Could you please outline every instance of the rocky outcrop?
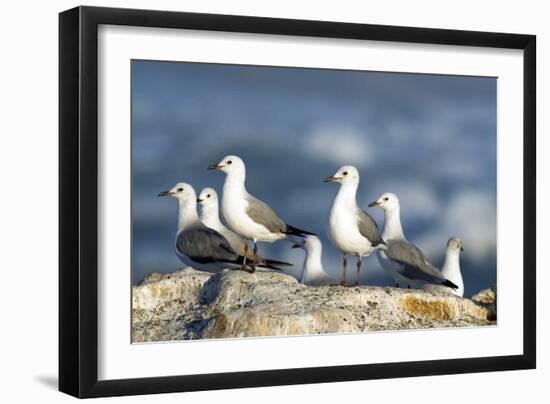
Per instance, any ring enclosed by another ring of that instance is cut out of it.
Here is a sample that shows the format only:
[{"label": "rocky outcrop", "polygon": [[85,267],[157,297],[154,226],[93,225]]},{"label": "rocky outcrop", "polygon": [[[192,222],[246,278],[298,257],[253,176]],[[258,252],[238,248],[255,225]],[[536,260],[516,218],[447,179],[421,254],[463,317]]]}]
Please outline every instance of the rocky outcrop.
[{"label": "rocky outcrop", "polygon": [[496,315],[487,304],[440,292],[364,286],[356,287],[327,286],[321,287],[310,287],[299,284],[292,276],[274,272],[258,272],[251,274],[241,271],[226,270],[213,275],[188,268],[168,275],[153,274],[141,283],[133,287],[133,327],[132,334],[134,342],[162,341],[185,339],[296,335],[330,333],[362,332],[419,328],[464,327],[493,325]]},{"label": "rocky outcrop", "polygon": [[488,312],[487,316],[490,321],[496,321],[497,315],[497,297],[496,286],[491,288],[482,290],[471,297],[471,300],[482,306],[486,308]]}]

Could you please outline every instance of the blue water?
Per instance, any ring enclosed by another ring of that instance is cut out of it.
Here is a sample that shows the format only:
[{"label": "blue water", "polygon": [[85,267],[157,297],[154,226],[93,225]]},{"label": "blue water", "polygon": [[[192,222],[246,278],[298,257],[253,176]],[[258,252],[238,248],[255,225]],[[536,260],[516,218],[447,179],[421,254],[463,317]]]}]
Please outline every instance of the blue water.
[{"label": "blue water", "polygon": [[[467,295],[496,282],[496,79],[490,78],[266,67],[144,61],[132,61],[133,268],[132,279],[135,283],[151,272],[171,272],[183,267],[172,251],[176,222],[176,201],[156,196],[180,181],[190,182],[198,191],[209,185],[221,192],[223,173],[209,171],[205,168],[228,154],[238,154],[247,164],[247,186],[249,191],[269,203],[287,223],[318,233],[323,241],[325,267],[337,274],[341,259],[326,237],[327,214],[338,185],[321,182],[344,164],[356,164],[362,177],[357,200],[383,227],[383,214],[377,209],[367,208],[367,204],[388,190],[400,196],[402,221],[408,239],[418,245],[436,266],[441,264],[447,239],[452,236],[460,237],[466,250],[461,259]],[[296,266],[289,272],[297,274],[301,267],[304,252],[290,248],[289,243],[259,244],[262,255],[292,262]],[[364,261],[363,279],[370,284],[393,284],[391,279],[382,270],[373,255]]]}]

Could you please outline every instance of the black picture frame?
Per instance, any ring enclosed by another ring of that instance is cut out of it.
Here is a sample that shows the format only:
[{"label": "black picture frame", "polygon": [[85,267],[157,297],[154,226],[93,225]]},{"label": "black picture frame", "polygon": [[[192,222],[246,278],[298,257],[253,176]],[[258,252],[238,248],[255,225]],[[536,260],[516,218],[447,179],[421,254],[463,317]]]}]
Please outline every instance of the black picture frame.
[{"label": "black picture frame", "polygon": [[[59,390],[80,398],[299,384],[480,372],[536,368],[536,107],[536,36],[528,35],[329,22],[144,10],[85,7],[77,7],[59,14],[59,209]],[[273,370],[98,381],[98,121],[98,28],[100,24],[284,35],[468,46],[519,49],[524,54],[523,127],[524,154],[523,167],[523,216],[524,220],[523,239],[524,256],[523,271],[523,355],[491,357]]]}]

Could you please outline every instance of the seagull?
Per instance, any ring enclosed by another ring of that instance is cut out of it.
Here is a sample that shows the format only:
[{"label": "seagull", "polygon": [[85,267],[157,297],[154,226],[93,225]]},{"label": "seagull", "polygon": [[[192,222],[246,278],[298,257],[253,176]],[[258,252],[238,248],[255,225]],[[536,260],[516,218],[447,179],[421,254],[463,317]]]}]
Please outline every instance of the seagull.
[{"label": "seagull", "polygon": [[383,193],[379,199],[369,204],[369,207],[380,207],[384,210],[385,218],[384,230],[382,237],[387,245],[386,249],[377,253],[379,261],[382,267],[389,272],[398,284],[402,283],[407,285],[426,284],[444,285],[454,289],[459,287],[442,275],[437,268],[432,265],[418,247],[407,241],[404,235],[400,219],[400,207],[398,197],[392,193]]},{"label": "seagull", "polygon": [[460,254],[464,249],[461,240],[458,238],[453,237],[448,240],[447,244],[445,260],[442,269],[441,274],[459,287],[456,289],[446,289],[449,291],[458,296],[464,297],[464,285],[460,267]]},{"label": "seagull", "polygon": [[356,274],[355,285],[358,285],[361,266],[361,257],[370,255],[373,251],[385,248],[385,244],[381,236],[377,225],[373,218],[362,209],[357,206],[356,195],[360,179],[358,170],[352,166],[342,166],[335,174],[324,179],[324,183],[341,183],[340,188],[330,208],[328,232],[329,238],[334,246],[343,253],[343,272],[341,280],[342,285],[346,284],[347,254],[357,256]]},{"label": "seagull", "polygon": [[313,286],[317,286],[334,285],[339,283],[331,277],[324,271],[321,258],[322,256],[322,244],[320,240],[317,236],[309,235],[304,238],[302,243],[293,245],[292,248],[303,248],[306,252],[306,256],[304,262],[302,272],[299,281],[302,284]]},{"label": "seagull", "polygon": [[[197,201],[201,207],[201,211],[200,218],[203,224],[212,229],[220,233],[228,242],[233,250],[240,255],[244,256],[245,251],[248,247],[246,240],[226,227],[220,220],[219,215],[219,205],[217,192],[213,188],[207,187],[200,192]],[[285,262],[268,259],[265,259],[258,255],[257,258],[259,267],[266,263],[272,266],[292,266],[292,264]]]},{"label": "seagull", "polygon": [[[400,206],[398,197],[395,194],[387,192],[380,196],[377,201],[370,203],[368,207],[379,207],[383,209],[385,218],[384,225],[384,229],[382,234],[382,238],[385,242],[392,241],[406,241],[400,219]],[[409,279],[404,278],[400,273],[402,265],[389,259],[383,251],[377,251],[377,257],[381,266],[393,277],[396,283],[396,287],[407,285],[410,289],[410,286],[413,282]]]},{"label": "seagull", "polygon": [[[218,163],[207,166],[212,170],[217,169],[227,174],[223,186],[222,207],[222,213],[229,228],[247,240],[252,240],[254,245],[253,250],[252,269],[254,272],[257,262],[257,241],[272,242],[294,236],[302,237],[314,234],[285,223],[267,204],[248,193],[245,186],[246,170],[243,160],[237,156],[228,155]],[[246,261],[248,254],[248,247],[246,244],[244,255]]]},{"label": "seagull", "polygon": [[187,265],[199,270],[210,272],[216,272],[226,268],[237,268],[244,267],[244,257],[235,252],[225,238],[218,232],[205,226],[199,219],[196,206],[196,194],[192,186],[184,182],[176,184],[171,190],[159,193],[159,197],[170,196],[176,198],[179,204],[178,224],[175,242],[175,248],[178,258]]}]

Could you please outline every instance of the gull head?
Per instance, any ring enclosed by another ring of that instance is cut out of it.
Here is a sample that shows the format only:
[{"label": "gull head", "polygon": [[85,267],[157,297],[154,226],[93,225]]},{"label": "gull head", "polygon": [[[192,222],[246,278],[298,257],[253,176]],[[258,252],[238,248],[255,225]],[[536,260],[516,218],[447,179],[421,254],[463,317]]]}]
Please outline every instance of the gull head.
[{"label": "gull head", "polygon": [[240,157],[233,155],[228,155],[222,159],[219,163],[209,165],[208,169],[212,170],[216,169],[221,171],[227,174],[240,173],[245,173],[245,165],[243,161]]},{"label": "gull head", "polygon": [[293,244],[292,248],[301,248],[305,249],[308,253],[313,251],[315,250],[319,250],[322,248],[322,244],[318,236],[312,235],[308,235],[299,243]]},{"label": "gull head", "polygon": [[367,206],[372,207],[379,207],[387,211],[391,211],[399,207],[399,200],[397,196],[392,193],[388,192],[383,194],[375,201],[372,202]]},{"label": "gull head", "polygon": [[195,202],[196,198],[196,194],[193,188],[190,184],[181,182],[178,183],[168,191],[160,192],[158,196],[170,196],[175,198],[185,203],[192,201]]},{"label": "gull head", "polygon": [[460,239],[455,237],[453,237],[448,240],[447,245],[447,249],[448,251],[457,252],[459,253],[464,250],[462,243]]},{"label": "gull head", "polygon": [[213,188],[207,187],[200,192],[198,199],[197,197],[197,202],[203,207],[205,207],[212,206],[218,202],[218,197],[217,193]]},{"label": "gull head", "polygon": [[323,182],[326,183],[355,184],[358,184],[360,179],[359,172],[354,166],[347,165],[342,167],[333,175],[325,178]]}]

